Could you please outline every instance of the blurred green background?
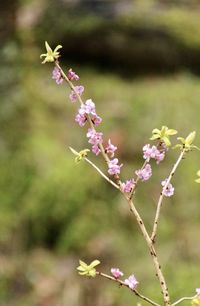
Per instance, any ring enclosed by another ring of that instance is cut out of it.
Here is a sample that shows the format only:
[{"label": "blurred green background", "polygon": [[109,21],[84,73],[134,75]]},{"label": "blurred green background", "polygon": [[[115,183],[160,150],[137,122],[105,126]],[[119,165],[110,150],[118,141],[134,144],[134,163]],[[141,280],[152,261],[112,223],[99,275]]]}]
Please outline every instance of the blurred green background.
[{"label": "blurred green background", "polygon": [[[111,267],[120,267],[127,276],[134,273],[140,283],[138,290],[161,303],[161,294],[145,243],[122,197],[85,163],[74,165],[74,158],[67,148],[71,146],[78,150],[88,147],[85,128],[81,128],[73,121],[77,106],[69,102],[69,89],[63,85],[59,86],[51,79],[52,65],[42,65],[38,55],[45,52],[43,41],[47,40],[52,47],[62,43],[62,66],[66,71],[71,67],[82,77],[79,83],[85,86],[84,99],[91,98],[95,101],[98,114],[104,118],[101,127],[106,139],[110,137],[118,148],[118,157],[123,164],[122,179],[129,179],[142,163],[142,146],[149,141],[152,129],[166,125],[179,131],[179,136],[185,136],[193,130],[199,131],[200,97],[200,0],[127,0],[123,1],[33,0],[7,0],[0,3],[0,61],[1,65],[0,86],[1,99],[0,112],[0,305],[27,306],[116,306],[137,304],[138,300],[127,289],[120,289],[114,284],[98,278],[92,280],[79,277],[76,271],[79,258],[89,262],[96,258],[102,261],[101,270],[108,273]],[[200,286],[200,242],[199,238],[200,220],[200,188],[194,181],[200,162],[199,154],[193,151],[183,162],[173,180],[176,192],[174,197],[166,199],[163,207],[158,239],[158,249],[173,301],[184,295],[193,295],[195,288]],[[137,191],[136,206],[143,216],[150,231],[160,188],[160,181],[166,177],[177,157],[178,152],[171,150],[159,167],[153,164],[154,175],[148,183],[141,183]],[[106,171],[103,161],[91,156],[92,160]],[[200,136],[196,135],[196,144],[200,146]]]}]

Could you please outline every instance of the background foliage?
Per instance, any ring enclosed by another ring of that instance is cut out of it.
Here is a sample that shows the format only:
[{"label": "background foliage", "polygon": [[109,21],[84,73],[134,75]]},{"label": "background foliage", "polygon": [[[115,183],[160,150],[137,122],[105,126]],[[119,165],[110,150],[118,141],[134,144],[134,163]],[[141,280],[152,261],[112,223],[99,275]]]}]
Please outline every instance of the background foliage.
[{"label": "background foliage", "polygon": [[[199,112],[200,82],[199,78],[200,36],[199,1],[144,1],[30,1],[7,1],[1,4],[0,36],[2,45],[0,52],[1,69],[0,88],[1,92],[0,119],[1,126],[0,141],[0,305],[72,305],[87,306],[95,304],[104,306],[130,304],[138,301],[128,292],[117,288],[112,284],[96,279],[92,281],[78,278],[75,270],[79,257],[89,261],[97,257],[103,262],[102,269],[108,271],[113,266],[119,266],[126,274],[135,273],[140,282],[140,290],[159,301],[160,295],[146,249],[137,227],[120,195],[103,181],[93,170],[83,163],[77,166],[67,146],[71,145],[78,150],[88,146],[84,129],[80,129],[74,122],[76,106],[69,103],[69,90],[63,85],[59,87],[51,79],[51,65],[41,66],[39,56],[44,50],[44,39],[54,46],[61,42],[63,46],[63,64],[66,70],[72,67],[81,76],[81,82],[86,88],[84,98],[92,98],[96,103],[98,112],[104,119],[102,129],[107,140],[110,136],[118,147],[118,156],[125,166],[122,175],[124,179],[131,177],[135,169],[139,168],[142,162],[142,146],[149,141],[151,130],[164,124],[180,131],[179,136],[186,136],[190,131],[199,130]],[[158,240],[161,259],[173,299],[192,294],[199,285],[199,258],[200,251],[199,234],[199,186],[194,184],[195,175],[199,165],[199,154],[191,153],[182,163],[174,180],[176,193],[174,197],[165,201]],[[143,215],[150,230],[160,187],[160,182],[168,173],[178,153],[172,150],[160,167],[153,165],[154,175],[150,182],[141,184],[138,189],[136,205]],[[101,168],[105,169],[103,162],[94,158]],[[195,143],[200,144],[199,134]]]}]

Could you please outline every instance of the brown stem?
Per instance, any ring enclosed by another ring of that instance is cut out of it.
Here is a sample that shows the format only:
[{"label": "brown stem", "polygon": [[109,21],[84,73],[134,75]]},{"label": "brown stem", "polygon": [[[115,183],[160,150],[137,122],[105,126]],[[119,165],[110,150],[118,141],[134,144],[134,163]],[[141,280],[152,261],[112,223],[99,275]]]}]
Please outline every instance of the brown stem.
[{"label": "brown stem", "polygon": [[125,196],[125,197],[129,205],[131,211],[134,215],[136,219],[142,233],[145,239],[149,249],[154,265],[156,271],[156,275],[158,279],[160,284],[165,305],[167,306],[171,306],[169,294],[166,282],[163,274],[161,268],[155,248],[149,235],[144,224],[142,219],[139,214],[132,200],[126,195]]}]

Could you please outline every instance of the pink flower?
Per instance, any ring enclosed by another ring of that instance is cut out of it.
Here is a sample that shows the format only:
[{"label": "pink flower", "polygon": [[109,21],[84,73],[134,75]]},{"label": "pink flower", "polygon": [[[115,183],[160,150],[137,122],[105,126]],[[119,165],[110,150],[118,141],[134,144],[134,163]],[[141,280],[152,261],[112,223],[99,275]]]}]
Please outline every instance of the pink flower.
[{"label": "pink flower", "polygon": [[69,69],[67,76],[69,80],[73,80],[78,81],[79,80],[79,76],[73,71],[71,70],[73,69]]},{"label": "pink flower", "polygon": [[81,115],[78,113],[75,118],[75,120],[82,128],[84,126],[87,120],[87,117],[85,115]]},{"label": "pink flower", "polygon": [[144,159],[149,161],[151,157],[152,150],[150,146],[150,144],[146,144],[143,148],[143,157]]},{"label": "pink flower", "polygon": [[127,285],[128,285],[129,288],[133,290],[136,289],[136,288],[139,283],[136,279],[134,275],[130,275],[128,279],[125,279],[124,283]]},{"label": "pink flower", "polygon": [[108,173],[111,175],[119,174],[120,173],[120,169],[122,166],[123,165],[118,165],[118,161],[119,162],[117,158],[114,159],[109,161],[108,166],[109,170],[108,168]]},{"label": "pink flower", "polygon": [[55,66],[52,72],[52,79],[54,79],[58,85],[61,84],[62,84],[63,80],[61,73],[59,69],[60,68],[58,68]]},{"label": "pink flower", "polygon": [[[174,193],[174,188],[171,183],[169,183],[163,194],[168,197],[172,196]],[[165,180],[161,182],[162,187],[163,185],[163,191],[164,189],[165,184],[166,186],[167,179],[165,179]]]},{"label": "pink flower", "polygon": [[132,180],[127,180],[126,182],[121,184],[122,190],[123,192],[127,193],[131,192],[134,186],[135,186],[135,182],[134,179],[130,179]]},{"label": "pink flower", "polygon": [[158,164],[164,159],[165,155],[164,151],[160,152],[156,146],[152,146],[151,148],[150,144],[146,144],[143,148],[143,158],[148,161],[152,158],[156,160],[157,164]]},{"label": "pink flower", "polygon": [[114,156],[114,153],[117,149],[117,147],[112,144],[110,138],[108,141],[108,144],[106,148],[105,147],[105,152],[109,154],[110,154],[111,158],[112,157]]},{"label": "pink flower", "polygon": [[80,126],[83,126],[88,119],[88,115],[90,115],[91,120],[95,126],[99,125],[102,121],[102,120],[96,113],[95,107],[95,103],[90,99],[87,99],[85,103],[81,105],[76,116],[75,121],[78,122]]},{"label": "pink flower", "polygon": [[142,169],[136,170],[135,172],[138,177],[143,181],[144,181],[148,180],[151,176],[152,174],[152,170],[150,164],[146,164],[146,166]]},{"label": "pink flower", "polygon": [[69,96],[69,97],[71,101],[72,102],[76,102],[77,100],[77,94],[81,96],[84,90],[84,86],[76,86],[75,85],[74,90],[72,90]]},{"label": "pink flower", "polygon": [[122,272],[117,268],[112,268],[111,270],[111,274],[117,279],[125,274],[122,273],[124,272]]},{"label": "pink flower", "polygon": [[93,145],[92,147],[92,151],[95,155],[99,155],[99,154],[101,151],[98,145]]},{"label": "pink flower", "polygon": [[94,115],[93,115],[91,119],[94,125],[97,126],[102,122],[102,118],[96,114]]},{"label": "pink flower", "polygon": [[96,154],[97,156],[101,151],[99,147],[99,143],[100,145],[103,141],[103,133],[99,132],[97,132],[93,129],[89,128],[91,129],[88,129],[88,131],[86,135],[89,140],[88,142],[91,144],[92,144],[92,152]]},{"label": "pink flower", "polygon": [[163,152],[159,152],[155,157],[156,163],[158,164],[164,159],[165,155],[165,153]]},{"label": "pink flower", "polygon": [[90,138],[88,142],[91,144],[96,145],[100,144],[100,142],[101,144],[103,140],[102,135],[103,137],[103,133],[99,132],[96,132],[96,131],[92,129],[88,129],[87,137]]},{"label": "pink flower", "polygon": [[84,114],[89,114],[96,115],[95,107],[95,103],[90,99],[89,99],[87,100],[86,100],[85,104],[82,104],[79,110],[79,113],[83,115]]}]

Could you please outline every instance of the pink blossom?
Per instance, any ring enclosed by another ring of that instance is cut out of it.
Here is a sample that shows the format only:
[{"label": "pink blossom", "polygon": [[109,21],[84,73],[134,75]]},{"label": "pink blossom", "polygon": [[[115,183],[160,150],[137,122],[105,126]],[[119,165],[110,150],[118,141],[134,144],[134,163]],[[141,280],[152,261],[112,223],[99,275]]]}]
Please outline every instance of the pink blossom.
[{"label": "pink blossom", "polygon": [[63,78],[61,74],[60,69],[55,66],[52,72],[52,79],[54,79],[58,85],[61,84],[62,84],[63,80]]},{"label": "pink blossom", "polygon": [[165,153],[163,152],[158,151],[160,152],[156,154],[158,155],[155,156],[156,163],[158,164],[164,159],[165,155]]},{"label": "pink blossom", "polygon": [[122,272],[117,268],[111,268],[111,274],[117,279],[125,274],[122,273],[124,272]]},{"label": "pink blossom", "polygon": [[117,147],[112,144],[110,138],[108,141],[108,144],[106,148],[105,147],[105,152],[109,154],[110,154],[111,158],[112,157],[114,156],[114,153],[117,149]]},{"label": "pink blossom", "polygon": [[118,165],[118,161],[119,162],[117,158],[114,159],[109,161],[108,166],[109,170],[108,168],[108,173],[111,175],[119,174],[120,173],[120,169],[122,166],[123,165]]},{"label": "pink blossom", "polygon": [[93,145],[92,147],[92,151],[95,155],[99,155],[99,154],[101,151],[98,145]]},{"label": "pink blossom", "polygon": [[143,157],[144,159],[149,161],[151,157],[152,150],[150,146],[150,144],[146,144],[143,148]]},{"label": "pink blossom", "polygon": [[[174,193],[174,188],[171,183],[169,183],[163,194],[168,197],[172,196]],[[162,187],[163,185],[163,191],[164,189],[165,184],[166,186],[167,180],[167,179],[165,179],[165,180],[161,182]]]},{"label": "pink blossom", "polygon": [[94,125],[97,126],[102,122],[102,118],[96,114],[94,115],[93,115],[91,119]]},{"label": "pink blossom", "polygon": [[92,152],[96,154],[97,156],[101,151],[99,147],[99,143],[100,145],[103,141],[103,133],[99,132],[97,132],[93,129],[89,128],[91,129],[88,129],[88,131],[86,135],[89,140],[88,142],[91,144],[92,144]]},{"label": "pink blossom", "polygon": [[122,191],[126,193],[127,193],[131,192],[134,186],[135,186],[135,182],[134,179],[130,179],[132,180],[127,180],[126,182],[121,184]]},{"label": "pink blossom", "polygon": [[95,126],[99,125],[102,121],[102,119],[96,114],[95,103],[90,99],[89,99],[83,104],[81,104],[80,109],[79,107],[78,113],[76,116],[75,121],[79,123],[80,126],[83,126],[88,119],[88,115],[90,115],[91,120]]},{"label": "pink blossom", "polygon": [[143,158],[148,161],[151,159],[151,158],[156,160],[157,164],[158,164],[164,159],[165,155],[164,151],[161,152],[156,146],[152,146],[151,148],[150,144],[146,144],[143,148]]},{"label": "pink blossom", "polygon": [[73,80],[78,81],[79,80],[79,76],[73,71],[71,70],[73,69],[69,69],[67,76],[69,80]]},{"label": "pink blossom", "polygon": [[79,113],[83,115],[84,114],[89,114],[96,115],[95,107],[95,103],[90,99],[89,99],[87,100],[86,100],[85,104],[82,104],[79,110]]},{"label": "pink blossom", "polygon": [[128,285],[129,288],[133,290],[136,289],[136,288],[139,283],[136,279],[134,275],[130,275],[128,279],[125,279],[124,283],[127,285]]},{"label": "pink blossom", "polygon": [[75,85],[74,90],[72,90],[69,96],[69,97],[71,101],[72,102],[76,102],[77,100],[77,94],[81,96],[84,90],[84,86],[83,86],[79,85],[81,86],[76,86]]},{"label": "pink blossom", "polygon": [[149,179],[151,177],[152,173],[151,165],[150,164],[146,164],[146,166],[142,169],[136,170],[135,172],[138,177],[143,181],[145,181]]},{"label": "pink blossom", "polygon": [[103,140],[102,135],[103,137],[103,133],[99,132],[96,132],[96,131],[92,129],[88,129],[87,138],[89,138],[89,141],[88,141],[90,144],[97,145],[101,143],[102,143]]},{"label": "pink blossom", "polygon": [[82,128],[84,126],[87,120],[87,117],[84,115],[82,115],[78,113],[75,118],[75,120]]}]

